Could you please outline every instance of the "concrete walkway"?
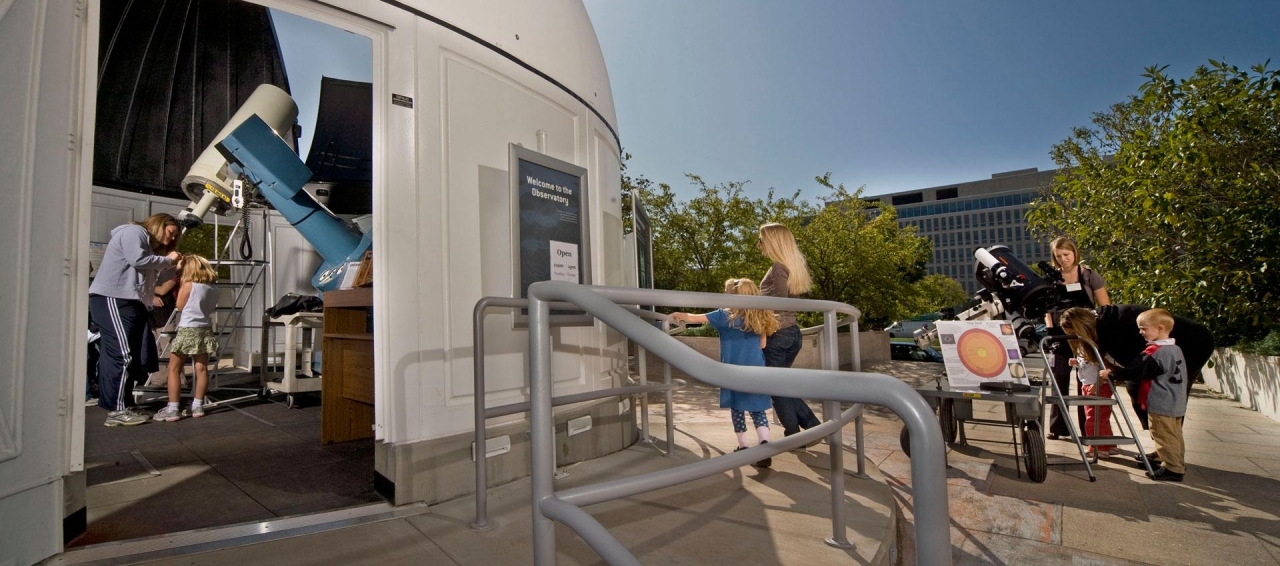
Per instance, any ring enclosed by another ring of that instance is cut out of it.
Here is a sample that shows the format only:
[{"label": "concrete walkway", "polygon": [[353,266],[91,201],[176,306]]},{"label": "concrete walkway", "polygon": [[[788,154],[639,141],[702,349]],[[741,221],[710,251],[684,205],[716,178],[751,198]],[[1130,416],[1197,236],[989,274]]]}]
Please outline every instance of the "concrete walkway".
[{"label": "concrete walkway", "polygon": [[[1069,441],[1046,441],[1051,470],[1044,484],[1016,478],[1012,446],[982,441],[1010,441],[1010,429],[971,425],[965,428],[971,445],[951,449],[949,480],[953,551],[957,564],[1129,564],[1184,565],[1225,564],[1278,565],[1280,558],[1280,423],[1196,387],[1189,405],[1185,428],[1188,469],[1184,484],[1149,481],[1142,466],[1126,455],[1099,462],[1096,482],[1089,482],[1075,445]],[[904,560],[912,561],[909,460],[898,447],[901,424],[891,415],[879,412],[867,422],[869,456],[889,480],[903,509],[901,526]],[[897,362],[869,370],[890,373],[916,385],[932,380],[940,365],[908,362]],[[1003,405],[976,401],[974,409],[977,418],[1003,418]],[[1154,450],[1148,434],[1139,432],[1144,448]],[[1074,465],[1051,465],[1071,461]]]},{"label": "concrete walkway", "polygon": [[[1122,457],[1100,463],[1097,482],[1089,482],[1071,442],[1049,441],[1050,463],[1074,460],[1075,465],[1051,466],[1047,481],[1039,484],[1015,477],[1012,446],[983,441],[1009,441],[1008,428],[968,426],[969,446],[950,449],[948,474],[953,550],[956,564],[1037,564],[1154,565],[1233,564],[1280,565],[1280,424],[1199,389],[1190,404],[1186,428],[1189,470],[1184,484],[1150,482],[1136,463]],[[846,458],[846,534],[857,546],[852,550],[835,549],[821,542],[831,531],[825,447],[775,457],[772,470],[746,467],[689,484],[588,508],[645,564],[878,564],[890,562],[896,533],[900,563],[914,564],[909,460],[898,447],[901,422],[884,409],[871,409],[866,425],[870,479],[860,480],[849,475],[856,465],[850,452]],[[414,514],[351,527],[151,562],[155,564],[397,564],[531,564],[527,479],[490,490],[494,530],[479,533],[466,527],[475,506],[471,497],[404,512]],[[567,467],[558,488],[651,471],[724,453],[735,446],[726,411],[716,408],[715,389],[695,384],[676,396],[677,447],[672,459],[654,455],[652,447],[638,446],[607,457]],[[559,565],[598,564],[600,558],[566,527],[556,526]],[[891,362],[866,369],[893,375],[915,385],[932,380],[940,364]],[[977,401],[974,411],[1001,418],[1003,406]],[[661,404],[651,404],[653,435],[662,436]],[[851,425],[844,432],[849,449],[855,436]]]},{"label": "concrete walkway", "polygon": [[[686,564],[875,565],[892,563],[896,549],[897,504],[885,478],[871,468],[871,479],[856,479],[853,453],[846,453],[845,534],[853,549],[834,548],[823,541],[832,534],[829,457],[824,444],[805,451],[774,456],[771,469],[747,466],[680,486],[585,508],[645,564]],[[231,548],[151,560],[141,563],[173,565],[312,564],[390,564],[501,565],[533,563],[528,479],[490,489],[489,514],[495,528],[480,533],[467,527],[474,516],[473,496],[407,511],[412,514],[318,533],[299,530],[298,535]],[[718,408],[718,389],[695,382],[675,395],[676,448],[671,458],[660,456],[654,446],[637,445],[619,453],[561,468],[562,476],[555,483],[559,489],[645,473],[710,458],[732,451],[737,446],[727,410]],[[558,565],[601,564],[600,557],[567,527],[556,525]],[[661,402],[650,405],[652,436],[665,437]],[[166,548],[163,537],[156,537],[146,548]],[[78,562],[72,552],[57,561],[60,565]],[[754,431],[748,433],[751,446],[756,445]]]}]

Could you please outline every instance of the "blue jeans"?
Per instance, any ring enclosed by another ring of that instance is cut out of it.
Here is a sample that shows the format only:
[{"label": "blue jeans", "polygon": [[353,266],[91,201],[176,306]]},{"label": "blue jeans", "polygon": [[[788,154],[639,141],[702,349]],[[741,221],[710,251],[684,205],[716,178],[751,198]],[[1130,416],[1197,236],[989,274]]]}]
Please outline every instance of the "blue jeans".
[{"label": "blue jeans", "polygon": [[[791,367],[802,346],[801,333],[797,324],[782,329],[768,337],[764,351],[765,363],[766,367]],[[797,398],[773,396],[772,399],[775,412],[784,429],[784,435],[788,436],[815,426],[821,423],[811,409],[803,400]]]}]

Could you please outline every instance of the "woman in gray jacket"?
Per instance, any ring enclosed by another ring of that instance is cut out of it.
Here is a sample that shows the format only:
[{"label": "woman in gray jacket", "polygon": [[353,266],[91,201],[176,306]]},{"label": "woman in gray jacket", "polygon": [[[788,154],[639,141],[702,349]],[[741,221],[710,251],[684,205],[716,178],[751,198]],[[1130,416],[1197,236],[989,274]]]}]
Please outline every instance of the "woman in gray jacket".
[{"label": "woman in gray jacket", "polygon": [[159,272],[178,263],[182,255],[172,250],[165,255],[156,255],[156,251],[165,249],[180,236],[180,225],[170,214],[159,213],[151,216],[139,223],[126,224],[113,229],[100,266],[90,287],[89,313],[100,329],[100,354],[98,362],[99,406],[109,411],[105,426],[130,426],[145,423],[149,417],[138,413],[127,405],[132,395],[133,378],[141,374],[139,354],[147,327],[148,309],[144,301],[151,301]]}]

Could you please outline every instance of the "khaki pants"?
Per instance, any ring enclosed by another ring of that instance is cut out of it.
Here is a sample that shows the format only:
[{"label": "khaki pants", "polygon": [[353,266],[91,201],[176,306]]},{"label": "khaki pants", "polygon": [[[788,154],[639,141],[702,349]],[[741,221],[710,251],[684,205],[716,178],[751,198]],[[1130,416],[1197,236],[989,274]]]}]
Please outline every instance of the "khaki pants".
[{"label": "khaki pants", "polygon": [[1185,472],[1185,448],[1182,433],[1182,417],[1173,417],[1149,413],[1150,429],[1152,439],[1157,445],[1157,453],[1164,467],[1170,471],[1181,474]]}]

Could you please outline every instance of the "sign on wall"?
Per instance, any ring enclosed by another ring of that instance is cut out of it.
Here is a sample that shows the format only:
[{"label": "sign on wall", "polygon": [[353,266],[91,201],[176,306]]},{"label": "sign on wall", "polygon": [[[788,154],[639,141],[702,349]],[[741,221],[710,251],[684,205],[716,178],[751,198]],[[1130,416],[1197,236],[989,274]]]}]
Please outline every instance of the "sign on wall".
[{"label": "sign on wall", "polygon": [[[514,233],[516,297],[526,298],[530,284],[542,281],[564,281],[581,284],[591,284],[586,169],[516,145],[510,144],[510,165],[515,225]],[[563,316],[572,314],[553,310],[557,322],[572,322]],[[589,323],[590,319],[579,316],[574,319]]]}]

